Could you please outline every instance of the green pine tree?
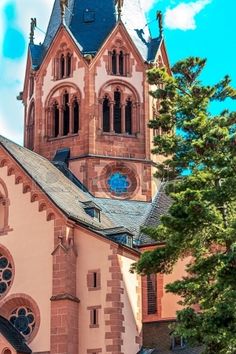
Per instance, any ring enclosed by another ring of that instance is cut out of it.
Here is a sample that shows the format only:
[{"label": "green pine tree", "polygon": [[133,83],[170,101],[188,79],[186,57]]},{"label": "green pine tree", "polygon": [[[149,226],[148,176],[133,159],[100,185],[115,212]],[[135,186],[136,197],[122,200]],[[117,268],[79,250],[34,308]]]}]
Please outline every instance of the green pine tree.
[{"label": "green pine tree", "polygon": [[[223,111],[220,115],[212,115],[208,106],[214,101],[223,101],[230,98],[236,100],[236,90],[230,86],[231,79],[227,76],[214,86],[204,86],[199,78],[206,64],[206,59],[191,57],[177,63],[172,69],[172,76],[164,69],[154,68],[148,71],[148,81],[154,88],[149,94],[161,102],[160,107],[150,124],[150,128],[161,129],[163,134],[154,138],[154,153],[166,156],[165,161],[158,166],[157,176],[163,180],[167,180],[166,191],[171,197],[173,201],[168,214],[162,217],[161,225],[156,228],[148,228],[144,230],[157,241],[165,241],[165,247],[144,253],[139,262],[134,266],[137,272],[143,274],[157,272],[170,273],[177,260],[191,254],[194,260],[187,267],[187,276],[167,286],[167,291],[181,296],[184,309],[178,312],[175,333],[184,337],[189,344],[203,343],[206,354],[236,354],[236,112]],[[198,312],[193,309],[196,303],[201,308]]]}]

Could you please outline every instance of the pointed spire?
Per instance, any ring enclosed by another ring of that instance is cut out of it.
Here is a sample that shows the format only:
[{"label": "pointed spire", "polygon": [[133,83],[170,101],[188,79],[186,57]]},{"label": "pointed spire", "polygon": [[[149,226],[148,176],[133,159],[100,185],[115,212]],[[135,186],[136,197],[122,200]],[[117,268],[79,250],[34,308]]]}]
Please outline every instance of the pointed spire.
[{"label": "pointed spire", "polygon": [[36,18],[31,18],[30,29],[30,34],[29,38],[30,40],[30,44],[34,44],[34,35],[35,29],[37,25],[37,21]]},{"label": "pointed spire", "polygon": [[124,0],[115,0],[115,4],[117,7],[118,17],[118,21],[122,20],[121,19],[122,10],[123,6]]},{"label": "pointed spire", "polygon": [[61,22],[64,23],[65,15],[65,9],[68,8],[68,0],[60,0],[61,16]]},{"label": "pointed spire", "polygon": [[157,11],[156,15],[157,21],[158,19],[159,29],[159,37],[162,38],[163,36],[163,15],[161,11]]}]

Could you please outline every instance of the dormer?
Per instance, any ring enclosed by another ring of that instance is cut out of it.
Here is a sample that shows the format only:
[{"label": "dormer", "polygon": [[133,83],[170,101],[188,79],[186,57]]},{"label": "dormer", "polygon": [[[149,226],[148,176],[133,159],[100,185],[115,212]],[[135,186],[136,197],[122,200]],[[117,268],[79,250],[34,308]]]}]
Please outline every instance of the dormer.
[{"label": "dormer", "polygon": [[92,201],[86,201],[88,202],[83,202],[85,212],[91,217],[95,219],[100,222],[101,220],[101,209],[97,204]]}]

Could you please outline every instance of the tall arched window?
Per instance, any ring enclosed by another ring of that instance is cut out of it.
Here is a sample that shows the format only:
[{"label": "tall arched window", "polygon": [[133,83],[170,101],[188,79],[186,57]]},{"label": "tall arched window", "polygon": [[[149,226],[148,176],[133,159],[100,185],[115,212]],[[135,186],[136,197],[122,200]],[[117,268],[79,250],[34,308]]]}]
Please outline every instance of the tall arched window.
[{"label": "tall arched window", "polygon": [[106,132],[110,132],[110,108],[109,99],[106,95],[103,100],[103,131]]},{"label": "tall arched window", "polygon": [[35,107],[34,103],[32,103],[29,109],[28,123],[27,126],[27,147],[31,150],[35,149],[34,148],[34,142],[35,124]]},{"label": "tall arched window", "polygon": [[9,209],[9,203],[7,189],[5,184],[0,179],[0,234],[3,234],[9,231],[8,221]]},{"label": "tall arched window", "polygon": [[76,134],[78,133],[80,127],[79,124],[79,104],[77,98],[75,98],[73,102],[73,133]]},{"label": "tall arched window", "polygon": [[130,55],[126,48],[125,50],[124,44],[121,40],[117,40],[114,44],[113,49],[108,52],[108,56],[109,58],[107,67],[108,71],[108,74],[122,76],[128,76],[130,73]]},{"label": "tall arched window", "polygon": [[132,102],[130,98],[128,98],[127,102],[126,100],[125,113],[125,132],[129,134],[132,134]]},{"label": "tall arched window", "polygon": [[119,73],[120,75],[124,75],[124,56],[123,51],[120,51],[119,56]]},{"label": "tall arched window", "polygon": [[72,60],[72,57],[70,53],[68,53],[66,57],[66,76],[69,77],[71,76]]},{"label": "tall arched window", "polygon": [[35,76],[31,75],[29,81],[29,98],[31,98],[33,94],[34,90],[34,77]]},{"label": "tall arched window", "polygon": [[113,50],[112,55],[112,74],[116,75],[117,73],[117,55],[116,50]]},{"label": "tall arched window", "polygon": [[[100,109],[101,114],[100,123],[100,127],[102,127],[103,132],[108,132],[112,133],[130,135],[134,135],[140,132],[140,128],[141,124],[140,119],[140,100],[137,92],[134,87],[127,83],[121,82],[117,80],[117,83],[113,82],[107,84],[101,89],[99,97]],[[110,99],[110,97],[112,91],[112,95]]]},{"label": "tall arched window", "polygon": [[119,90],[117,89],[114,93],[114,129],[115,133],[121,133],[122,129],[121,131],[121,94]]},{"label": "tall arched window", "polygon": [[60,78],[63,78],[65,75],[65,58],[63,53],[60,58]]},{"label": "tall arched window", "polygon": [[58,103],[56,102],[54,102],[52,112],[53,110],[53,137],[57,137],[59,134],[59,110]]},{"label": "tall arched window", "polygon": [[64,136],[68,134],[69,133],[70,125],[70,116],[69,99],[69,94],[67,92],[64,94],[63,101],[63,110],[64,108],[63,117],[63,134]]}]

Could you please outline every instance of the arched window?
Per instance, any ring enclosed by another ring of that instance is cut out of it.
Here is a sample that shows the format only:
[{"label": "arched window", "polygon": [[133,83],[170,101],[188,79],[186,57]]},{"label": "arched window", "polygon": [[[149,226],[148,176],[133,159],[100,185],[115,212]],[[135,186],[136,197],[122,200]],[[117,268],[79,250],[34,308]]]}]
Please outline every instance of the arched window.
[{"label": "arched window", "polygon": [[34,77],[35,76],[31,75],[29,81],[29,98],[31,98],[33,94],[34,90]]},{"label": "arched window", "polygon": [[117,55],[116,50],[113,50],[112,55],[112,74],[116,75],[117,73]]},{"label": "arched window", "polygon": [[[112,133],[130,135],[134,135],[140,132],[140,110],[139,97],[137,92],[134,87],[127,83],[117,81],[117,83],[109,83],[105,85],[101,90],[99,95],[100,111],[100,128],[102,128],[103,132],[108,132]],[[112,91],[112,95],[110,99],[110,97]]]},{"label": "arched window", "polygon": [[73,102],[73,133],[76,134],[78,133],[80,127],[79,124],[79,104],[77,98],[75,98]]},{"label": "arched window", "polygon": [[12,354],[11,350],[9,349],[4,349],[3,353],[1,354]]},{"label": "arched window", "polygon": [[64,108],[63,115],[63,134],[64,136],[68,134],[69,133],[70,125],[70,116],[69,99],[69,94],[67,92],[64,94],[63,101],[63,110]]},{"label": "arched window", "polygon": [[33,102],[30,107],[29,112],[27,128],[27,147],[31,150],[35,149],[34,148],[34,142],[35,124],[35,106]]},{"label": "arched window", "polygon": [[[8,232],[6,231],[9,231],[8,221],[9,211],[9,203],[7,189],[4,183],[0,179],[0,234],[4,234]],[[1,285],[0,287],[1,288]],[[0,290],[1,292],[1,289]]]},{"label": "arched window", "polygon": [[112,50],[108,52],[108,58],[109,56],[108,64],[107,69],[108,67],[108,73],[111,75],[128,76],[130,73],[130,56],[126,49],[125,49],[123,44],[121,40],[117,40],[114,45]]},{"label": "arched window", "polygon": [[125,113],[125,129],[126,133],[131,134],[132,134],[132,102],[130,98],[128,98],[127,102],[126,100]]},{"label": "arched window", "polygon": [[72,60],[72,57],[70,53],[68,53],[66,59],[66,76],[69,77],[71,76]]},{"label": "arched window", "polygon": [[103,100],[103,131],[106,132],[110,132],[110,107],[109,100],[107,96],[105,96]]},{"label": "arched window", "polygon": [[52,112],[53,110],[53,137],[57,137],[59,134],[59,110],[58,103],[56,102],[54,102]]},{"label": "arched window", "polygon": [[121,133],[121,94],[119,90],[117,89],[114,93],[114,129],[115,133]]},{"label": "arched window", "polygon": [[119,56],[119,73],[120,75],[124,75],[124,56],[123,51],[120,51]]},{"label": "arched window", "polygon": [[63,78],[65,75],[65,58],[63,53],[60,58],[60,78]]}]

